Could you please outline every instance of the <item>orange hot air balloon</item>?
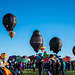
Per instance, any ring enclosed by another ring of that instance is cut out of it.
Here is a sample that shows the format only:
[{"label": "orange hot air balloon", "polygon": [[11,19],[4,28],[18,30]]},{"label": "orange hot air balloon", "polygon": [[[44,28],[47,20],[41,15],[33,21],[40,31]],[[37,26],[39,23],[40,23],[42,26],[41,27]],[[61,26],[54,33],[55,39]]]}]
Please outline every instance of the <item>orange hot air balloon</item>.
[{"label": "orange hot air balloon", "polygon": [[75,45],[72,50],[72,51],[75,57]]},{"label": "orange hot air balloon", "polygon": [[10,31],[9,34],[10,37],[13,38],[15,34],[15,32],[14,31]]},{"label": "orange hot air balloon", "polygon": [[41,49],[42,53],[44,51],[45,47],[43,44],[40,49]]},{"label": "orange hot air balloon", "polygon": [[2,59],[4,59],[8,56],[7,55],[6,53],[2,53],[1,56]]}]

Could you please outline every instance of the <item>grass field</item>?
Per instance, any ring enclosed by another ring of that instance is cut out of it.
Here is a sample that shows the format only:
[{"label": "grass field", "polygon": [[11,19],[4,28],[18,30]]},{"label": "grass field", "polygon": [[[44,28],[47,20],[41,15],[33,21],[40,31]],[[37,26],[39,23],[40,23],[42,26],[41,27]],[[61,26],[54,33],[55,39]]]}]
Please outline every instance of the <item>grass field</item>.
[{"label": "grass field", "polygon": [[[39,75],[38,70],[37,68],[34,73],[33,70],[34,69],[24,69],[26,70],[22,71],[23,75]],[[66,75],[75,75],[75,71],[71,71],[73,70],[69,71],[66,71]],[[44,71],[42,75],[47,75],[46,71]]]}]

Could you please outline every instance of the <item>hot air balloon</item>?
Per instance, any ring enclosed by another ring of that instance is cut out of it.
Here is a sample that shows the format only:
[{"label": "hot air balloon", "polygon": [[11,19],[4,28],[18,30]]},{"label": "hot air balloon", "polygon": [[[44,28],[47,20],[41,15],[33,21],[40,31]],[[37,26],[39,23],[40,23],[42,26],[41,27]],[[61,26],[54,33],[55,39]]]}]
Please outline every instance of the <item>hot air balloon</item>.
[{"label": "hot air balloon", "polygon": [[75,45],[72,50],[72,51],[75,57]]},{"label": "hot air balloon", "polygon": [[44,51],[45,47],[43,44],[40,49],[41,49],[42,53]]},{"label": "hot air balloon", "polygon": [[27,63],[28,63],[29,60],[27,59],[22,59],[22,62]]},{"label": "hot air balloon", "polygon": [[34,55],[30,56],[29,55],[30,60],[35,60],[36,58],[36,56]]},{"label": "hot air balloon", "polygon": [[46,63],[48,62],[48,58],[47,56],[44,60],[45,64]]},{"label": "hot air balloon", "polygon": [[16,17],[12,14],[10,13],[6,14],[3,18],[3,24],[7,31],[9,31],[13,30],[16,25],[17,21]]},{"label": "hot air balloon", "polygon": [[44,53],[47,53],[47,51],[44,51]]},{"label": "hot air balloon", "polygon": [[14,31],[10,31],[9,34],[10,37],[13,38],[15,34],[15,32]]},{"label": "hot air balloon", "polygon": [[2,59],[4,59],[8,56],[7,55],[6,53],[2,53],[1,56]]},{"label": "hot air balloon", "polygon": [[49,59],[48,57],[48,62],[51,61],[55,61],[56,62],[55,58],[51,57]]},{"label": "hot air balloon", "polygon": [[72,58],[70,56],[66,56],[64,59],[65,62],[72,61]]},{"label": "hot air balloon", "polygon": [[33,33],[33,34],[30,40],[30,44],[33,48],[36,53],[37,53],[43,44],[43,39],[39,31],[37,30],[36,29]]},{"label": "hot air balloon", "polygon": [[62,40],[57,37],[55,37],[51,39],[49,43],[51,52],[53,49],[53,52],[57,54],[60,50],[61,51],[62,44]]},{"label": "hot air balloon", "polygon": [[16,55],[12,55],[12,58],[16,60],[17,55],[16,57]]}]

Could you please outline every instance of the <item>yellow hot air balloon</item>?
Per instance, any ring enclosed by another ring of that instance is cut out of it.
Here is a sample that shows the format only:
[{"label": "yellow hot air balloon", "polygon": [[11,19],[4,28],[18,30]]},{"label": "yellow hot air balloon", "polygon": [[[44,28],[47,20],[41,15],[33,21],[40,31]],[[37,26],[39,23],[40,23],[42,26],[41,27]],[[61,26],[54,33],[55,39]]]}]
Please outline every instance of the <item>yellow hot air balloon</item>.
[{"label": "yellow hot air balloon", "polygon": [[41,49],[42,53],[44,51],[45,47],[43,44],[40,49]]},{"label": "yellow hot air balloon", "polygon": [[6,53],[2,53],[1,56],[2,59],[4,59],[8,56],[7,55]]}]

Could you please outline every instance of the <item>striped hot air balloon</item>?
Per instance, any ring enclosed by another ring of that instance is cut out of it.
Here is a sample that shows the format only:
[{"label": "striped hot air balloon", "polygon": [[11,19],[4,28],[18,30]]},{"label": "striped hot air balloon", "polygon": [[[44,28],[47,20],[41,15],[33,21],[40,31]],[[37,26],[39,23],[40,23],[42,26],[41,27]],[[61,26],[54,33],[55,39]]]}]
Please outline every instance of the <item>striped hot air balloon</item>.
[{"label": "striped hot air balloon", "polygon": [[2,59],[4,59],[8,56],[7,55],[6,53],[2,53],[1,56]]},{"label": "striped hot air balloon", "polygon": [[40,49],[41,49],[42,53],[44,51],[45,47],[43,44]]},{"label": "striped hot air balloon", "polygon": [[56,59],[52,57],[50,57],[49,59],[48,57],[48,62],[51,61],[55,61],[56,63]]}]

